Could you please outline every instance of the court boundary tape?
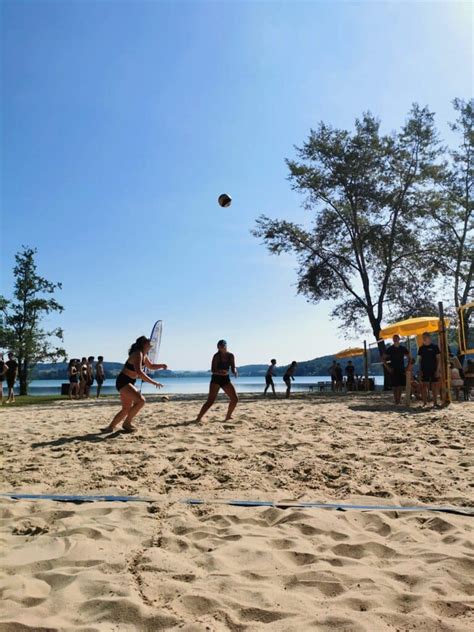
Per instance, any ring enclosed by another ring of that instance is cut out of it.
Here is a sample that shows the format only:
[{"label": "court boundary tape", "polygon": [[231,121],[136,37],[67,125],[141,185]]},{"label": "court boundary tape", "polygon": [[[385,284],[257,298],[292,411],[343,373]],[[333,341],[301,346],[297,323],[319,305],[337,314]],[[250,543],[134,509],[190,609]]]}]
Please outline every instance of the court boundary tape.
[{"label": "court boundary tape", "polygon": [[[324,509],[340,511],[377,511],[416,512],[429,512],[446,513],[474,517],[474,507],[448,507],[424,505],[405,506],[387,505],[371,505],[335,503],[284,501],[241,500],[223,499],[199,499],[188,498],[175,500],[177,503],[194,506],[205,505],[222,505],[242,507],[264,507],[282,509]],[[34,494],[9,492],[10,493],[0,493],[0,498],[9,498],[13,500],[50,500],[60,502],[82,503],[87,502],[121,502],[160,503],[167,502],[162,498],[151,498],[136,496],[98,495],[74,495]]]}]

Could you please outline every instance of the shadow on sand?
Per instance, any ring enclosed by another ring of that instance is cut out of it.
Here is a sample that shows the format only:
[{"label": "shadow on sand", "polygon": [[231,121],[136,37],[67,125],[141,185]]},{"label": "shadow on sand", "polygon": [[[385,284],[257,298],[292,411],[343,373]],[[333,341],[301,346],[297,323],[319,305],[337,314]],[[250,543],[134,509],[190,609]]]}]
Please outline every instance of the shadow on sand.
[{"label": "shadow on sand", "polygon": [[354,411],[371,412],[395,412],[412,415],[415,414],[423,414],[437,412],[441,409],[434,409],[431,407],[424,408],[417,406],[413,407],[397,406],[395,404],[375,402],[371,404],[367,403],[348,405],[349,409]]},{"label": "shadow on sand", "polygon": [[[172,428],[176,428],[189,426],[194,425],[202,425],[202,422],[199,422],[194,419],[194,420],[180,422],[164,424],[159,424],[159,423],[153,428],[157,430]],[[209,423],[211,422],[206,422]]]},{"label": "shadow on sand", "polygon": [[38,442],[30,444],[32,448],[51,447],[66,445],[70,443],[76,443],[85,442],[96,443],[108,440],[123,434],[121,430],[107,434],[102,432],[90,433],[80,435],[61,437],[50,441]]}]

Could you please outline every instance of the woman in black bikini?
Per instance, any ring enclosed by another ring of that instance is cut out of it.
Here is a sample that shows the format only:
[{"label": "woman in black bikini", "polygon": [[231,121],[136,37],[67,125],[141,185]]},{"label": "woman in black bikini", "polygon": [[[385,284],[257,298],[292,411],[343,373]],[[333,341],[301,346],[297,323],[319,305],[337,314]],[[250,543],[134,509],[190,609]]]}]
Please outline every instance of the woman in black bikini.
[{"label": "woman in black bikini", "polygon": [[128,359],[121,371],[116,380],[116,387],[119,392],[122,404],[122,408],[115,416],[108,427],[103,430],[103,432],[113,432],[119,423],[123,421],[123,430],[126,432],[134,432],[137,428],[132,425],[132,420],[138,413],[145,404],[145,399],[135,386],[136,379],[140,379],[161,388],[162,384],[154,380],[143,371],[145,367],[153,371],[167,368],[167,364],[152,364],[148,358],[147,355],[151,347],[151,342],[146,336],[140,336],[130,348]]},{"label": "woman in black bikini", "polygon": [[75,359],[71,359],[68,366],[69,386],[69,399],[78,398],[78,392],[79,384],[77,366],[76,364],[77,360]]},{"label": "woman in black bikini", "polygon": [[210,384],[208,399],[202,407],[196,421],[200,421],[205,414],[211,407],[215,401],[220,388],[222,388],[230,400],[226,418],[226,421],[230,420],[233,412],[238,402],[238,398],[234,387],[230,380],[229,369],[236,378],[238,374],[235,365],[235,359],[233,354],[227,351],[227,341],[221,340],[217,343],[218,351],[213,357],[211,366],[212,376]]}]

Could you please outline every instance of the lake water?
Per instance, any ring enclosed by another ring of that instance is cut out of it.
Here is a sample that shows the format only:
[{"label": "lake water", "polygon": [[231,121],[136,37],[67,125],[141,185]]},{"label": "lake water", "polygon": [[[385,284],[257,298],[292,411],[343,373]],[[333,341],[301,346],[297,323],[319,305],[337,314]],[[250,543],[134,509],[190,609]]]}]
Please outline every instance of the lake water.
[{"label": "lake water", "polygon": [[[201,394],[208,393],[210,377],[183,377],[181,378],[164,378],[160,380],[164,387],[158,392],[178,394]],[[29,395],[60,394],[61,384],[67,380],[35,380],[30,383]],[[238,392],[244,393],[264,391],[265,383],[264,377],[240,377],[232,380]],[[330,376],[297,376],[292,387],[294,391],[308,391],[308,385],[330,380]],[[107,379],[102,388],[102,394],[108,394],[116,393],[115,384],[115,379]],[[281,377],[276,377],[275,382],[276,391],[281,393],[287,390]],[[151,384],[143,383],[142,393],[156,393],[157,391]],[[383,384],[383,376],[376,376],[375,381],[377,385]],[[92,393],[95,393],[96,384],[92,388]],[[4,383],[4,394],[6,385]]]}]

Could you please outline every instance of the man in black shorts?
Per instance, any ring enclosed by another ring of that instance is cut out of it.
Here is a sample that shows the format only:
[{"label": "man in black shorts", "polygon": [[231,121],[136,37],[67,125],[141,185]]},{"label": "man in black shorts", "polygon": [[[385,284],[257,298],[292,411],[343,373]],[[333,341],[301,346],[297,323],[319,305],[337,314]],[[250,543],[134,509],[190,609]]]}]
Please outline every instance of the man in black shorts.
[{"label": "man in black shorts", "polygon": [[276,398],[276,392],[274,384],[273,378],[275,374],[276,364],[276,359],[272,359],[270,364],[267,370],[265,378],[266,380],[266,385],[264,391],[264,397],[271,386],[273,394]]},{"label": "man in black shorts", "polygon": [[336,379],[335,389],[337,393],[338,392],[342,391],[343,387],[343,373],[342,368],[339,363],[336,363],[335,373]]},{"label": "man in black shorts", "polygon": [[391,377],[391,383],[393,391],[395,404],[398,405],[401,403],[401,398],[402,390],[406,385],[406,376],[405,357],[408,358],[408,365],[411,363],[410,354],[407,348],[400,344],[400,338],[397,334],[392,337],[393,343],[391,346],[386,349],[383,359],[383,364],[387,369]]},{"label": "man in black shorts", "polygon": [[6,367],[6,378],[8,390],[8,398],[5,403],[14,403],[15,399],[14,386],[17,379],[18,373],[18,364],[14,357],[12,352],[8,352],[8,361],[5,363]]},{"label": "man in black shorts", "polygon": [[345,370],[346,372],[347,380],[346,384],[347,386],[347,390],[354,390],[354,386],[355,382],[354,378],[355,374],[355,368],[351,360],[349,360]]},{"label": "man in black shorts", "polygon": [[95,376],[97,384],[97,398],[99,398],[102,386],[104,382],[105,378],[105,374],[103,362],[104,359],[103,356],[98,356],[98,361],[95,368]]},{"label": "man in black shorts", "polygon": [[433,396],[434,406],[438,407],[437,399],[439,391],[439,386],[441,363],[441,359],[440,350],[438,346],[432,342],[430,334],[426,332],[423,335],[423,343],[418,350],[418,355],[420,358],[420,368],[422,391],[423,406],[427,406],[428,392],[431,386]]},{"label": "man in black shorts", "polygon": [[293,361],[289,367],[287,369],[283,377],[283,381],[285,382],[287,388],[286,393],[286,398],[290,398],[291,388],[291,380],[295,381],[295,377],[294,376],[297,366],[297,365],[296,361]]}]

